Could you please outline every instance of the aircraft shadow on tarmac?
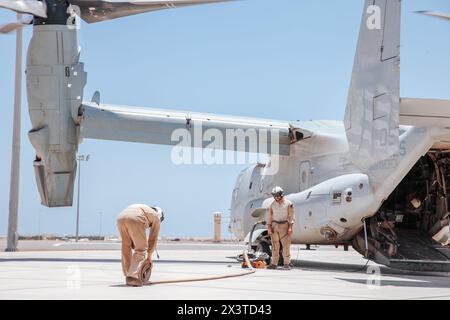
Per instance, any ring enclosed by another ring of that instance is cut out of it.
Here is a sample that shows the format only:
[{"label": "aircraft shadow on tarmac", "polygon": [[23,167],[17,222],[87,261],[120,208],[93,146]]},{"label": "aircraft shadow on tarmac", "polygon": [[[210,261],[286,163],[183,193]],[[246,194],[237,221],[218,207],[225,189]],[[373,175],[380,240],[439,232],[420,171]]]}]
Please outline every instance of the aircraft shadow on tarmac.
[{"label": "aircraft shadow on tarmac", "polygon": [[[379,266],[380,277],[379,280],[379,286],[384,287],[388,286],[397,287],[428,288],[450,288],[450,275],[445,273],[417,272],[394,269],[387,267]],[[362,273],[372,277],[372,274],[367,271],[367,266],[354,264],[345,264],[328,262],[306,261],[293,260],[292,264],[304,270],[319,271],[341,271],[355,274]],[[368,279],[353,279],[337,277],[335,279],[348,282],[366,285],[368,284]],[[397,278],[404,279],[406,280],[385,280],[381,278],[384,276],[394,276]],[[369,278],[373,281],[374,278]]]},{"label": "aircraft shadow on tarmac", "polygon": [[[367,265],[365,261],[364,264],[348,264],[328,262],[319,261],[303,260],[292,260],[291,263],[296,267],[304,270],[327,271],[342,271],[352,273],[360,273],[371,274],[367,272],[368,266],[373,266],[372,264]],[[422,276],[445,277],[449,277],[450,280],[450,274],[445,273],[433,272],[424,272],[403,270],[390,268],[386,266],[375,265],[379,268],[381,275],[394,275],[403,276],[407,275],[414,276]]]},{"label": "aircraft shadow on tarmac", "polygon": [[[450,278],[443,282],[441,278],[438,280],[435,278],[430,281],[429,280],[414,278],[406,276],[399,276],[399,278],[411,279],[409,280],[384,280],[380,279],[379,283],[373,285],[384,287],[388,286],[397,287],[401,287],[422,288],[450,288]],[[361,284],[367,285],[367,279],[354,279],[336,278],[336,279],[352,283]],[[410,281],[414,279],[416,281]]]}]

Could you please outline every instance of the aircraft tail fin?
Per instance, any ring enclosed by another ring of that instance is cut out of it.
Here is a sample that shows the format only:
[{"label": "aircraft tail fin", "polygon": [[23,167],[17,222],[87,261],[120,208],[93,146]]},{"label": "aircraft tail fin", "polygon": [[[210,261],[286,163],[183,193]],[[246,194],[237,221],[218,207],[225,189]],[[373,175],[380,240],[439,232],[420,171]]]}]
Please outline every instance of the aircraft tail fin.
[{"label": "aircraft tail fin", "polygon": [[400,81],[400,36],[401,0],[366,0],[363,13],[348,98],[345,116],[345,127],[352,161],[358,166],[366,168],[377,161],[385,159],[397,152],[399,145],[399,105],[400,99],[399,95]]}]

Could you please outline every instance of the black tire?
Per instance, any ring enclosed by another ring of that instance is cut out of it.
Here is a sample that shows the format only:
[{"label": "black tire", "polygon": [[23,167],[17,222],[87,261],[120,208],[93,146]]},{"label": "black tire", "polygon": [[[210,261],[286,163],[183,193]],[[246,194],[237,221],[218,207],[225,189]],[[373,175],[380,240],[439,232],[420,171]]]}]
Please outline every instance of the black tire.
[{"label": "black tire", "polygon": [[269,265],[271,261],[271,249],[270,245],[267,242],[261,241],[260,240],[257,246],[256,251],[262,252],[267,254],[270,257],[266,259],[265,260],[266,264]]},{"label": "black tire", "polygon": [[[259,241],[257,245],[256,251],[263,252],[269,255],[269,258],[265,260],[265,261],[268,266],[271,262],[272,250],[271,245],[264,241]],[[282,253],[282,246],[280,242],[280,246],[279,259],[278,266],[283,266],[284,264],[284,259]]]}]

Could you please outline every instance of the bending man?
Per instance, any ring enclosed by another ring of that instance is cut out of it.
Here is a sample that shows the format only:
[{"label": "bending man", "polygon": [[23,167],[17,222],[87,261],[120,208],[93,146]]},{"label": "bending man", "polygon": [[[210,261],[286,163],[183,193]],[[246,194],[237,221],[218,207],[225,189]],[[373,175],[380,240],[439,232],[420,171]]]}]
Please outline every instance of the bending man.
[{"label": "bending man", "polygon": [[[127,285],[134,286],[142,286],[143,284],[139,276],[141,270],[148,260],[150,271],[152,267],[152,255],[156,247],[160,228],[160,224],[164,219],[163,209],[156,207],[152,207],[142,204],[133,204],[121,212],[117,219],[117,226],[119,230],[122,241],[121,254],[122,252],[122,267],[123,273],[126,278]],[[151,229],[147,241],[146,232],[147,227]]]}]

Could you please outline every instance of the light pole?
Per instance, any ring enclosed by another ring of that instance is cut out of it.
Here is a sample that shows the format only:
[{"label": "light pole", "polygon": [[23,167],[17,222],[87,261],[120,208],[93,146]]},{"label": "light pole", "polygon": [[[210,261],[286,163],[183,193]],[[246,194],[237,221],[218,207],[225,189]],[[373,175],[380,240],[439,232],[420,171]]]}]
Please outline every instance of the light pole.
[{"label": "light pole", "polygon": [[99,212],[100,219],[99,234],[99,239],[100,241],[102,230],[102,212]]},{"label": "light pole", "polygon": [[[12,252],[17,250],[18,238],[17,230],[18,224],[19,179],[20,175],[20,142],[21,120],[21,102],[22,90],[21,86],[22,82],[22,28],[18,28],[16,31],[16,58],[15,81],[14,111],[13,120],[13,130],[12,147],[11,168],[10,192],[9,207],[8,232],[6,251]],[[17,14],[17,19],[20,20],[22,16],[21,14]]]},{"label": "light pole", "polygon": [[84,161],[89,161],[90,155],[84,156],[86,155],[79,155],[78,157],[77,155],[78,167],[78,182],[77,201],[77,208],[76,227],[76,242],[78,242],[79,238],[79,216],[80,196],[80,190],[81,170],[81,162]]},{"label": "light pole", "polygon": [[41,231],[41,211],[39,211],[38,216],[38,230],[39,240],[42,240]]}]

